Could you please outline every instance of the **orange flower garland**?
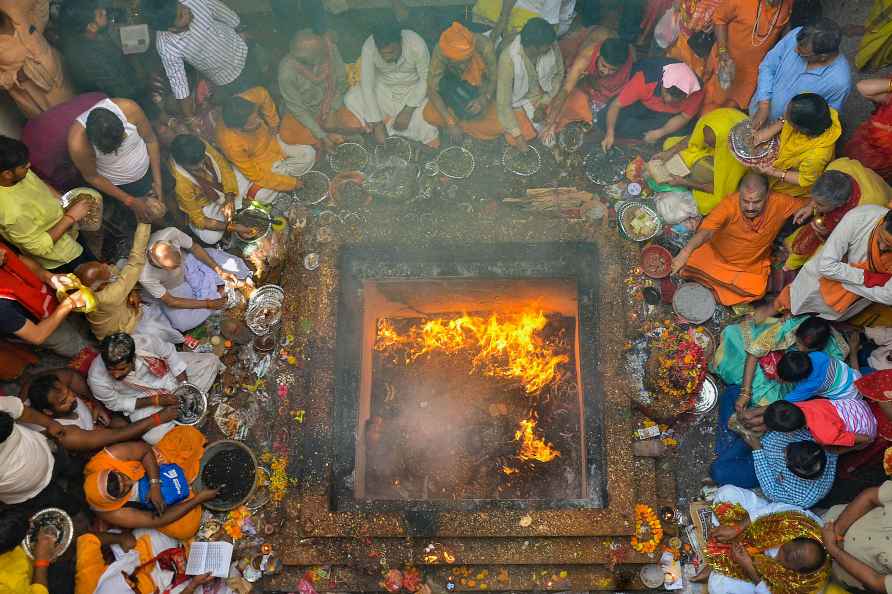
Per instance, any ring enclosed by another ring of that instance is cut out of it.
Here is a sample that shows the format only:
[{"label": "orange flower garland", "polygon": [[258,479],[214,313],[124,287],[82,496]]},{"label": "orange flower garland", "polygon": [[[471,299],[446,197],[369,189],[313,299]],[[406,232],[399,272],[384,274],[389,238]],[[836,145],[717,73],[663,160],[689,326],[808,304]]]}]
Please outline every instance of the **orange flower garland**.
[{"label": "orange flower garland", "polygon": [[[631,540],[631,547],[639,553],[650,554],[655,552],[657,547],[662,540],[663,536],[663,530],[659,519],[653,509],[649,506],[645,504],[637,504],[635,507],[635,534]],[[649,538],[645,540],[640,539],[649,535]]]}]

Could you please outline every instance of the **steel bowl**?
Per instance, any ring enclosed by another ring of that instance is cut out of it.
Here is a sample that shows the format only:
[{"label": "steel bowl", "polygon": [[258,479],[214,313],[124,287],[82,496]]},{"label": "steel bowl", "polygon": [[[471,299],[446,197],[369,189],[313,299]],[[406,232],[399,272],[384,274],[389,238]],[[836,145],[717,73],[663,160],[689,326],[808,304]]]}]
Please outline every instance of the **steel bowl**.
[{"label": "steel bowl", "polygon": [[684,320],[696,324],[701,324],[713,317],[717,307],[714,295],[710,289],[696,282],[687,282],[678,287],[673,297],[673,308],[676,314]]},{"label": "steel bowl", "polygon": [[738,123],[730,130],[728,142],[732,153],[743,165],[753,166],[774,161],[779,149],[779,139],[775,137],[757,146],[753,146],[752,121],[748,119]]},{"label": "steel bowl", "polygon": [[34,550],[39,530],[44,526],[51,526],[57,534],[56,540],[57,544],[56,551],[57,556],[62,555],[69,547],[73,538],[74,530],[72,519],[64,510],[57,508],[48,508],[35,513],[30,519],[28,531],[22,546],[28,558],[34,559]]},{"label": "steel bowl", "polygon": [[349,171],[362,170],[369,164],[370,156],[368,149],[361,144],[353,142],[346,142],[337,146],[333,152],[329,154],[329,163],[333,171],[337,173],[344,171]]},{"label": "steel bowl", "polygon": [[718,403],[719,393],[717,385],[715,381],[708,373],[705,378],[699,394],[692,410],[693,414],[704,415],[714,410]]},{"label": "steel bowl", "polygon": [[258,288],[251,296],[248,303],[245,321],[251,331],[258,335],[268,334],[281,320],[285,294],[281,286],[269,284]]},{"label": "steel bowl", "polygon": [[179,402],[179,413],[175,421],[176,424],[190,426],[200,426],[206,418],[208,407],[207,395],[195,385],[188,382],[184,382],[173,391],[173,395],[177,397]]},{"label": "steel bowl", "polygon": [[68,191],[59,198],[62,209],[66,210],[76,202],[76,198],[84,194],[88,195],[93,203],[88,214],[85,218],[78,222],[78,227],[83,231],[93,232],[97,231],[102,227],[103,211],[103,198],[101,193],[94,189],[89,187],[79,187]]},{"label": "steel bowl", "polygon": [[538,150],[532,145],[528,145],[527,154],[532,154],[534,157],[535,165],[528,171],[519,171],[509,165],[509,158],[512,152],[518,152],[516,148],[510,145],[508,145],[502,157],[502,166],[508,171],[516,175],[527,177],[534,175],[541,169],[541,156]]},{"label": "steel bowl", "polygon": [[[623,236],[633,241],[640,242],[648,241],[657,235],[662,231],[662,223],[660,218],[656,211],[650,207],[638,202],[623,202],[616,205],[617,220],[619,229]],[[652,232],[645,235],[638,235],[632,230],[630,225],[633,209],[645,212],[649,218],[653,220],[656,224]]]},{"label": "steel bowl", "polygon": [[248,207],[239,212],[235,217],[235,222],[246,227],[257,230],[255,235],[247,236],[237,233],[239,239],[245,242],[252,243],[260,240],[268,235],[272,228],[272,219],[269,213],[262,209],[254,207]]},{"label": "steel bowl", "polygon": [[[303,206],[313,206],[321,203],[327,200],[331,195],[331,181],[328,175],[320,171],[312,170],[300,177],[303,184],[295,193],[296,200]],[[320,187],[324,187],[324,191],[320,193],[315,191],[313,194],[308,194],[308,185],[317,183]]]}]

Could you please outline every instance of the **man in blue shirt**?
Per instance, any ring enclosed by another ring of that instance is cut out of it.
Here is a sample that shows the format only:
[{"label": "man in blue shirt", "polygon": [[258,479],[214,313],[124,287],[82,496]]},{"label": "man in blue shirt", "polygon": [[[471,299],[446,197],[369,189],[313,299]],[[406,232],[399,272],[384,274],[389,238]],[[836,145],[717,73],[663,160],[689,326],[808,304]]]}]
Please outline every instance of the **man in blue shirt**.
[{"label": "man in blue shirt", "polygon": [[749,107],[754,130],[760,129],[766,124],[776,121],[782,117],[790,100],[798,94],[810,92],[822,96],[832,108],[840,111],[852,88],[852,76],[849,62],[839,51],[842,35],[840,27],[830,19],[822,19],[811,25],[793,29],[770,50],[759,67],[758,85]]},{"label": "man in blue shirt", "polygon": [[[738,436],[727,429],[727,421],[734,404],[725,407],[727,415],[720,414],[720,422],[725,422],[717,434],[716,443],[717,458],[710,468],[711,478],[719,485],[729,484],[748,489],[760,487],[769,501],[799,506],[805,509],[813,506],[830,492],[835,478],[838,455],[821,449],[807,428],[791,432],[768,432],[761,438],[749,432],[743,432]],[[723,395],[723,403],[733,402],[736,391],[732,389],[730,394]]]}]

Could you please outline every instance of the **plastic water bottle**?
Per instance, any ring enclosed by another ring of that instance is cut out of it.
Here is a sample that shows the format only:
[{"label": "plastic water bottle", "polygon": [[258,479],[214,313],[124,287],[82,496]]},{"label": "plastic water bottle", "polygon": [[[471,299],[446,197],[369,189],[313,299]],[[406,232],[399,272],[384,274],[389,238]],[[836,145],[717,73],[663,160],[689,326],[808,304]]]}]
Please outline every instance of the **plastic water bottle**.
[{"label": "plastic water bottle", "polygon": [[718,75],[720,87],[724,90],[729,89],[734,79],[736,72],[736,65],[731,59],[720,63],[718,70]]}]

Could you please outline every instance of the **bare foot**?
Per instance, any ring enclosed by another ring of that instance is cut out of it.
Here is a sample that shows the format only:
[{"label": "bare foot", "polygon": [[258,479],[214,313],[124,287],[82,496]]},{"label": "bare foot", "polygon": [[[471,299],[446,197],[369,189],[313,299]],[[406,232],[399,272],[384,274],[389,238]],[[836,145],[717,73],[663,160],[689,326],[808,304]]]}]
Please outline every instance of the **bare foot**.
[{"label": "bare foot", "polygon": [[697,574],[689,579],[690,581],[696,583],[705,583],[711,575],[712,567],[707,566]]}]

